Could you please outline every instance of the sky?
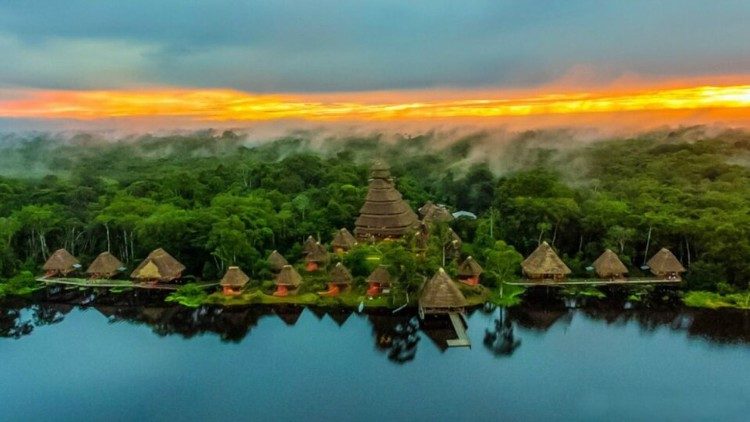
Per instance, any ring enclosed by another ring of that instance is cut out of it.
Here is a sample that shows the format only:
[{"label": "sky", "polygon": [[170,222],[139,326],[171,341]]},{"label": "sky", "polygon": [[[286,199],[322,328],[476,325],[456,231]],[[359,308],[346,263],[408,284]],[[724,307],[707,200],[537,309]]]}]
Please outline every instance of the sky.
[{"label": "sky", "polygon": [[720,123],[745,126],[750,122],[750,24],[750,3],[744,1],[649,0],[605,1],[413,0],[409,1],[307,0],[286,1],[86,0],[47,1],[0,1],[0,127],[127,125],[148,122],[154,125],[211,125],[277,121],[282,122],[440,122],[463,121],[498,124],[605,124],[609,122]]}]

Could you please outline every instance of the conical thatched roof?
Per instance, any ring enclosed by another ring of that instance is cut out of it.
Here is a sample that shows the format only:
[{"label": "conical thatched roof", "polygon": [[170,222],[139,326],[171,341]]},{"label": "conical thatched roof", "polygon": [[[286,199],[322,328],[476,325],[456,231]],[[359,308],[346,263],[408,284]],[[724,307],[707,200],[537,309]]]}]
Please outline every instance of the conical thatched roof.
[{"label": "conical thatched roof", "polygon": [[418,213],[423,217],[424,217],[430,213],[433,209],[437,207],[432,201],[427,201],[423,206],[418,209]]},{"label": "conical thatched roof", "polygon": [[74,270],[79,261],[65,249],[58,249],[48,258],[42,268],[46,271],[60,271],[65,272]]},{"label": "conical thatched roof", "polygon": [[655,254],[647,263],[651,270],[656,275],[660,275],[668,273],[682,273],[686,271],[682,264],[677,259],[670,250],[663,248]]},{"label": "conical thatched roof", "polygon": [[280,271],[286,265],[288,265],[288,262],[278,251],[274,250],[268,257],[268,262],[270,267],[272,271],[276,272]]},{"label": "conical thatched roof", "polygon": [[628,270],[619,258],[616,253],[609,249],[607,249],[594,261],[593,266],[597,275],[602,278],[612,277],[613,276],[627,274]]},{"label": "conical thatched roof", "polygon": [[329,257],[328,252],[324,246],[319,243],[316,243],[316,246],[306,255],[305,260],[309,262],[313,262],[324,263],[328,261]]},{"label": "conical thatched roof", "polygon": [[469,255],[459,266],[458,271],[458,275],[462,277],[474,277],[478,276],[483,272],[483,268]]},{"label": "conical thatched roof", "polygon": [[423,221],[428,223],[432,223],[449,222],[455,220],[452,214],[445,206],[439,205],[434,205],[429,208],[423,216]]},{"label": "conical thatched roof", "polygon": [[90,265],[86,271],[89,274],[97,274],[112,275],[117,273],[124,265],[123,263],[109,252],[101,252]]},{"label": "conical thatched roof", "polygon": [[386,266],[380,265],[370,274],[367,280],[369,282],[373,282],[377,283],[381,285],[391,285],[391,276]]},{"label": "conical thatched roof", "polygon": [[418,223],[418,218],[409,205],[403,200],[400,192],[395,188],[387,166],[382,163],[375,163],[371,169],[371,178],[367,195],[364,204],[360,210],[360,214],[355,223],[355,235],[359,238],[365,238],[372,235],[377,238],[394,237],[402,236],[407,231]]},{"label": "conical thatched roof", "polygon": [[280,285],[298,287],[302,282],[302,278],[298,272],[290,265],[285,265],[277,276],[275,282],[276,285]]},{"label": "conical thatched roof", "polygon": [[169,281],[180,277],[181,273],[185,270],[185,266],[178,261],[163,249],[159,248],[150,253],[145,260],[141,262],[131,274],[131,278],[138,279]]},{"label": "conical thatched roof", "polygon": [[223,286],[232,287],[236,287],[241,288],[249,282],[250,278],[237,266],[230,266],[222,279],[221,278],[220,285]]},{"label": "conical thatched roof", "polygon": [[351,284],[352,280],[352,276],[349,270],[339,261],[330,272],[330,279],[332,283],[337,284]]},{"label": "conical thatched roof", "polygon": [[315,249],[316,245],[318,242],[312,235],[308,236],[308,237],[303,244],[303,251],[306,255],[307,254],[311,252]]},{"label": "conical thatched roof", "polygon": [[455,249],[460,249],[462,242],[461,238],[450,228],[448,228],[449,241]]},{"label": "conical thatched roof", "polygon": [[558,256],[546,241],[539,245],[537,249],[524,260],[521,265],[523,270],[527,275],[540,274],[566,275],[572,272]]},{"label": "conical thatched roof", "polygon": [[458,287],[450,278],[443,268],[440,268],[431,279],[426,282],[422,288],[419,303],[420,307],[425,308],[459,308],[467,306],[468,303]]},{"label": "conical thatched roof", "polygon": [[332,241],[331,245],[335,248],[350,249],[354,247],[358,243],[354,237],[346,228],[342,228],[337,232]]}]

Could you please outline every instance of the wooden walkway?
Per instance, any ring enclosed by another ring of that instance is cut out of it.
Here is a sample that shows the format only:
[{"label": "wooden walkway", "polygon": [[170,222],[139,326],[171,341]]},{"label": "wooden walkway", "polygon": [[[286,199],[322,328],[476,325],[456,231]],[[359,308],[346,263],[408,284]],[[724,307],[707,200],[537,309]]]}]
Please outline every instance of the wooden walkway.
[{"label": "wooden walkway", "polygon": [[526,280],[515,282],[510,282],[504,283],[509,285],[530,287],[535,286],[551,287],[580,286],[592,286],[615,285],[623,286],[634,285],[677,285],[682,283],[682,280],[671,280],[648,278],[630,278],[625,280],[580,279],[568,279],[563,281],[543,280],[538,281],[532,280]]},{"label": "wooden walkway", "polygon": [[450,347],[470,347],[471,345],[470,341],[466,332],[463,320],[460,314],[456,313],[450,313],[449,316],[455,331],[457,335],[457,339],[450,339],[446,341],[447,345]]},{"label": "wooden walkway", "polygon": [[[157,290],[167,290],[174,291],[184,286],[184,284],[150,283],[136,282],[127,280],[94,279],[74,278],[47,278],[41,277],[36,280],[48,284],[73,286],[87,288],[131,288]],[[218,282],[212,283],[202,283],[197,286],[203,288],[218,286]]]}]

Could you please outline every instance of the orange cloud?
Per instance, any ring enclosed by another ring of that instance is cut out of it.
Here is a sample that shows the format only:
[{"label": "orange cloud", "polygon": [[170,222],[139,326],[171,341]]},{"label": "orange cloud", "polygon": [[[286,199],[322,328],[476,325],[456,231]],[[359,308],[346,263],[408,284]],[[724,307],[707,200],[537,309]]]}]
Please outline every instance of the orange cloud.
[{"label": "orange cloud", "polygon": [[155,89],[133,90],[57,91],[26,90],[0,93],[0,117],[15,118],[90,120],[120,118],[183,118],[187,120],[217,122],[252,122],[291,119],[314,121],[409,121],[461,119],[491,121],[506,118],[544,116],[553,117],[652,112],[656,114],[710,112],[711,117],[721,119],[722,111],[733,119],[750,120],[750,85],[730,85],[718,86],[702,85],[698,86],[657,88],[631,88],[607,91],[560,92],[514,91],[505,96],[499,91],[465,91],[462,99],[461,91],[453,90],[326,94],[255,94],[225,89]]}]

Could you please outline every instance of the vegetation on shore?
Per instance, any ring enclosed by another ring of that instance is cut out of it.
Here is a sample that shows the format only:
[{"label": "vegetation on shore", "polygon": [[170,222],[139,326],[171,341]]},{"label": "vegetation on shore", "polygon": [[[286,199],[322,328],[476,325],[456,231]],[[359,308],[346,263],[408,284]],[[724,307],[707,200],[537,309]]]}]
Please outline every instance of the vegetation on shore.
[{"label": "vegetation on shore", "polygon": [[[110,250],[131,269],[151,250],[161,246],[188,266],[185,273],[203,280],[218,280],[229,265],[239,265],[254,280],[269,280],[273,277],[264,259],[276,248],[293,264],[302,261],[302,242],[311,233],[327,244],[339,227],[351,227],[365,196],[370,161],[377,156],[390,164],[399,190],[415,209],[428,200],[476,214],[478,219],[459,219],[450,224],[463,241],[460,256],[472,255],[484,268],[483,282],[489,288],[488,299],[499,304],[515,304],[521,292],[501,283],[519,277],[519,261],[543,239],[553,245],[577,277],[589,277],[586,267],[606,248],[612,248],[631,270],[630,276],[640,276],[645,259],[661,246],[671,248],[688,269],[685,289],[710,292],[685,295],[686,304],[742,303],[742,293],[718,294],[722,284],[744,289],[750,275],[750,136],[746,132],[688,128],[592,143],[577,143],[574,134],[563,132],[522,132],[499,147],[491,133],[479,133],[446,141],[434,133],[385,141],[382,135],[327,140],[324,147],[316,147],[309,136],[302,135],[260,144],[249,142],[233,132],[128,138],[115,141],[82,134],[64,140],[50,135],[4,135],[0,171],[0,276],[10,280],[0,284],[0,294],[27,293],[39,286],[22,271],[36,273],[50,251],[63,246],[87,264],[103,250]],[[364,245],[340,258],[361,283],[376,262],[391,264],[398,278],[394,299],[414,291],[439,265],[455,275],[456,257],[448,256],[444,263],[440,229],[425,258],[416,257],[408,240],[382,245]],[[256,301],[263,303],[280,299],[267,296],[268,286],[256,285],[240,297],[227,299],[186,289],[170,298],[180,303]],[[362,283],[351,297],[339,300],[358,303]],[[311,289],[322,288],[323,281],[311,276]],[[310,289],[297,300],[313,300]]]}]

